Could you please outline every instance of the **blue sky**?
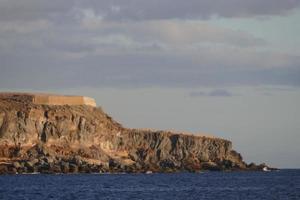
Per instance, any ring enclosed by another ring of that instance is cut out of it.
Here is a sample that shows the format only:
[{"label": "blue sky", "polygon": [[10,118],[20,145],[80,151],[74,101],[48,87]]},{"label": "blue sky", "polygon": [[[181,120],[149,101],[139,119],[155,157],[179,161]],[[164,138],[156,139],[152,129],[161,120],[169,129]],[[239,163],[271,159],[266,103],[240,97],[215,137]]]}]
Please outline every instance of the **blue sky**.
[{"label": "blue sky", "polygon": [[300,1],[296,0],[225,0],[155,0],[151,1],[137,0],[116,0],[112,1],[92,0],[49,1],[39,0],[0,0],[0,89],[4,91],[32,91],[88,95],[96,98],[98,104],[114,117],[128,127],[138,127],[185,130],[193,132],[207,132],[232,140],[236,149],[242,153],[247,161],[266,162],[279,167],[300,167],[299,147],[300,139],[300,105],[300,27],[298,23],[300,19]]}]

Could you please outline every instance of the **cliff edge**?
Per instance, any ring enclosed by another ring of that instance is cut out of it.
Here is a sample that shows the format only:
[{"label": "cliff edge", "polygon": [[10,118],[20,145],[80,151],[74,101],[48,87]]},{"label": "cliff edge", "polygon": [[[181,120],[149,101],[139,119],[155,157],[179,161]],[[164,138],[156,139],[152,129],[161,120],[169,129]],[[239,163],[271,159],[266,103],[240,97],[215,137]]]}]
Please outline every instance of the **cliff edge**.
[{"label": "cliff edge", "polygon": [[248,165],[244,162],[240,154],[233,150],[231,142],[223,139],[206,136],[191,135],[166,131],[159,131],[132,129],[125,128],[110,117],[99,108],[87,105],[49,105],[39,104],[19,98],[11,98],[0,94],[0,173],[32,173],[37,172],[44,173],[109,172],[163,172],[186,171],[194,172],[204,170],[234,170],[263,169],[263,165],[258,166],[254,164]]}]

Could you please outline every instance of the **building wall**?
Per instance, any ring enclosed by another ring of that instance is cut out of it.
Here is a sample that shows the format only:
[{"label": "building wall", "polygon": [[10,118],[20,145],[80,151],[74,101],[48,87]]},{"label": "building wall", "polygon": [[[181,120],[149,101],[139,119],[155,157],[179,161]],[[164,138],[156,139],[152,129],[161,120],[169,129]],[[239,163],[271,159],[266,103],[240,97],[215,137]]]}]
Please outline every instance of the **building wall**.
[{"label": "building wall", "polygon": [[88,97],[78,96],[56,96],[52,95],[50,96],[46,96],[42,95],[42,96],[37,95],[35,96],[34,97],[34,103],[38,104],[53,105],[87,105],[91,106],[96,107],[96,104],[94,99]]},{"label": "building wall", "polygon": [[33,97],[33,101],[31,102],[38,104],[48,104],[49,103],[49,99],[48,96],[44,95],[45,96],[38,96],[34,95]]},{"label": "building wall", "polygon": [[86,105],[96,107],[96,103],[94,99],[89,97],[79,96],[64,96],[56,95],[40,94],[20,93],[0,93],[0,98],[5,99],[13,99],[19,101],[27,102],[31,102],[36,104],[49,105]]}]

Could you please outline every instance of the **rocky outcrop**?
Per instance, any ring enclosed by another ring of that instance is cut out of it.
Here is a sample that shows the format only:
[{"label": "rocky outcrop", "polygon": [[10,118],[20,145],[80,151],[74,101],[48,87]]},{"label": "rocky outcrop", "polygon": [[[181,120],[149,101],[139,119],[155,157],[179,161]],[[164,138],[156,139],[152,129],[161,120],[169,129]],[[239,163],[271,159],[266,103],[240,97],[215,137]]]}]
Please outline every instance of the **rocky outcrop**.
[{"label": "rocky outcrop", "polygon": [[[0,99],[0,173],[31,173],[35,172],[48,173],[105,172],[145,172],[149,171],[156,172],[193,171],[206,170],[245,170],[251,168],[244,163],[240,154],[232,150],[232,145],[230,141],[217,138],[176,133],[165,131],[156,131],[132,129],[125,128],[116,122],[99,108],[84,105],[76,106],[38,105],[28,101],[21,101],[17,99]],[[252,169],[256,169],[256,165],[250,165]]]}]

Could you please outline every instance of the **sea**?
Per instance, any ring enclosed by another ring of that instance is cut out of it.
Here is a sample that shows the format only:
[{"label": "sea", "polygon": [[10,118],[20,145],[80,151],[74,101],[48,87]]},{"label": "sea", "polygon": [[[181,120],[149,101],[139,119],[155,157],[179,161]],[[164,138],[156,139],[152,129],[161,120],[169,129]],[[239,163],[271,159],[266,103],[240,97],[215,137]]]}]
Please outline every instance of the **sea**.
[{"label": "sea", "polygon": [[300,170],[287,169],[278,171],[266,172],[214,172],[192,173],[175,173],[163,174],[159,173],[147,174],[71,174],[67,175],[63,174],[49,175],[42,174],[10,175],[4,175],[0,176],[0,200],[64,200],[120,200],[151,200],[192,200],[196,199],[211,200],[225,199],[232,200],[289,200],[291,199],[300,200]]}]

